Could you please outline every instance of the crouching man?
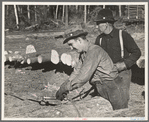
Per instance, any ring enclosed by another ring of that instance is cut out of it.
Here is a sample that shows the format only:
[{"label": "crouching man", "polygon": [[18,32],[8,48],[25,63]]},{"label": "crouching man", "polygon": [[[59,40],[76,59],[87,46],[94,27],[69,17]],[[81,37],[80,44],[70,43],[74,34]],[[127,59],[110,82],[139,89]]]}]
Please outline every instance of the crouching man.
[{"label": "crouching man", "polygon": [[78,88],[83,86],[85,83],[90,82],[90,84],[94,86],[98,92],[100,96],[108,100],[111,104],[114,110],[126,108],[128,107],[128,95],[127,87],[122,78],[120,77],[119,77],[117,69],[114,65],[111,59],[107,53],[100,47],[89,42],[86,38],[86,35],[89,33],[82,31],[84,30],[78,30],[73,32],[66,34],[66,38],[63,43],[66,43],[72,48],[79,53],[80,53],[79,60],[79,61],[76,67],[68,79],[62,84],[60,88],[57,92],[56,94],[56,98],[60,100],[63,100],[65,96],[66,95],[71,91]]}]

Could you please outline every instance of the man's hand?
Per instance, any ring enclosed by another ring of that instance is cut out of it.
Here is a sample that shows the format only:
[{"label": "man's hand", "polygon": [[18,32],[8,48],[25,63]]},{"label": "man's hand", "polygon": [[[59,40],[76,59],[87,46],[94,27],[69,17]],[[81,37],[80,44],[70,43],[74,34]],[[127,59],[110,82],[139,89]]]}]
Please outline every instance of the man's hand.
[{"label": "man's hand", "polygon": [[60,88],[56,93],[56,99],[62,100],[66,97],[64,96],[68,94],[70,89],[71,89],[71,82],[68,80],[66,81],[62,84]]},{"label": "man's hand", "polygon": [[120,72],[127,69],[127,68],[124,62],[116,62],[118,63],[114,64],[117,68],[118,72]]}]

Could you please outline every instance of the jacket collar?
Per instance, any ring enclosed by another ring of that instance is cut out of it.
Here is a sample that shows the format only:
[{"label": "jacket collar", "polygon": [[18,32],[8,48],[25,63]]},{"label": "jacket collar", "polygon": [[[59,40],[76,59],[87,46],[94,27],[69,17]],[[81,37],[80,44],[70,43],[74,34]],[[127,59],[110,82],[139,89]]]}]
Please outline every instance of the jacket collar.
[{"label": "jacket collar", "polygon": [[112,28],[114,29],[108,34],[103,33],[102,32],[101,37],[109,35],[111,37],[113,37],[116,30],[116,28]]},{"label": "jacket collar", "polygon": [[111,35],[109,36],[113,37],[116,30],[114,27],[113,30],[107,35]]}]

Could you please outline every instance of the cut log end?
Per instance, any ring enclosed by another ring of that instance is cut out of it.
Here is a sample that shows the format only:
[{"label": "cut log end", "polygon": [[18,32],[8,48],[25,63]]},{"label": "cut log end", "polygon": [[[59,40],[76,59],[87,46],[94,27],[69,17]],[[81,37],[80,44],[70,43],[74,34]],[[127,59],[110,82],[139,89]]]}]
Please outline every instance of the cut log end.
[{"label": "cut log end", "polygon": [[64,52],[61,56],[61,60],[63,64],[66,64],[66,60],[67,54],[65,53]]},{"label": "cut log end", "polygon": [[13,60],[11,56],[9,56],[8,59],[11,63]]},{"label": "cut log end", "polygon": [[59,55],[57,51],[55,50],[51,50],[51,62],[55,64],[58,64],[59,62]]},{"label": "cut log end", "polygon": [[26,48],[26,54],[35,53],[36,51],[35,47],[32,45],[28,45]]},{"label": "cut log end", "polygon": [[21,60],[21,64],[24,64],[25,63],[24,59],[22,62]]},{"label": "cut log end", "polygon": [[42,60],[42,56],[38,56],[38,63],[42,63],[43,59]]},{"label": "cut log end", "polygon": [[[72,65],[72,59],[71,55],[64,53],[61,55],[61,60],[63,64],[70,66]],[[73,63],[74,63],[74,62],[73,61]]]},{"label": "cut log end", "polygon": [[31,64],[31,60],[29,59],[27,59],[27,64]]},{"label": "cut log end", "polygon": [[6,51],[4,51],[4,54],[7,55],[9,53]]}]

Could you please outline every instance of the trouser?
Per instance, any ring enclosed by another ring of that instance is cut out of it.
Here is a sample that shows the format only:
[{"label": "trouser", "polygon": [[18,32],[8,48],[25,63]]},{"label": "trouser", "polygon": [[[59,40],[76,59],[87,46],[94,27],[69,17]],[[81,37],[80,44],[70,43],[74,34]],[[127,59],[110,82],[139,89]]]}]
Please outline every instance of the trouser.
[{"label": "trouser", "polygon": [[113,110],[121,109],[126,108],[128,108],[129,92],[131,77],[130,78],[131,72],[130,70],[126,70],[126,71],[121,72],[117,78],[116,78],[112,81],[103,81],[102,83],[97,81],[95,82],[94,83],[94,84],[96,88],[96,89],[100,95],[102,97],[108,100],[111,104],[113,108]]}]

